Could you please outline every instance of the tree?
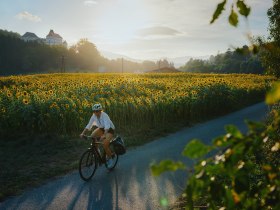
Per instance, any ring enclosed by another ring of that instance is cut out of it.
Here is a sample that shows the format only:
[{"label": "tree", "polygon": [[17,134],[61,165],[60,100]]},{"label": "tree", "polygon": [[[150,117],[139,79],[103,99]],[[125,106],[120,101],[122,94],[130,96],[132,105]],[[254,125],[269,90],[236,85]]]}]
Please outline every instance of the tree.
[{"label": "tree", "polygon": [[267,14],[269,18],[270,22],[269,27],[270,35],[270,39],[275,42],[279,47],[280,43],[280,0],[273,0],[273,6],[268,10]]},{"label": "tree", "polygon": [[146,60],[142,62],[142,66],[143,70],[142,68],[143,71],[148,71],[156,69],[157,67],[156,63],[152,61],[151,61]]},{"label": "tree", "polygon": [[78,59],[77,63],[80,69],[94,71],[98,71],[98,68],[100,64],[100,57],[101,57],[95,45],[87,40],[88,39],[81,39],[77,44],[73,46],[71,50],[75,52]]},{"label": "tree", "polygon": [[157,61],[158,68],[173,68],[174,66],[174,64],[170,63],[169,63],[167,59],[161,59],[163,60],[159,59],[161,60]]},{"label": "tree", "polygon": [[280,63],[280,0],[273,0],[273,6],[269,9],[267,13],[269,20],[269,30],[270,34],[269,38],[269,42],[263,42],[263,41],[259,39],[259,42],[261,46],[262,57],[262,61],[268,73],[274,75],[279,78],[280,76],[280,71],[279,67]]}]

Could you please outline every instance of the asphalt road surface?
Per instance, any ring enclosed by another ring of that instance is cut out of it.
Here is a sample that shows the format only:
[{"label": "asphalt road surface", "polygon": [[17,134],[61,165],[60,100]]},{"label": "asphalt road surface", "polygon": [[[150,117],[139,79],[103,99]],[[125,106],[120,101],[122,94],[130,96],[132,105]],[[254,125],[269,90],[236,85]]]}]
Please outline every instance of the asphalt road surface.
[{"label": "asphalt road surface", "polygon": [[0,204],[0,209],[21,210],[47,210],[51,209],[58,210],[70,209],[83,210],[109,210],[113,209],[128,210],[146,210],[165,209],[162,203],[173,203],[182,192],[186,183],[187,171],[168,172],[158,177],[152,177],[149,167],[151,162],[166,159],[180,160],[184,162],[188,165],[192,164],[191,160],[183,157],[181,153],[185,145],[193,138],[198,138],[202,140],[206,143],[210,143],[212,139],[222,134],[225,134],[224,125],[229,124],[234,124],[244,133],[247,129],[243,119],[248,119],[258,121],[263,119],[268,111],[268,107],[264,104],[260,103],[236,112],[204,123],[198,124],[193,127],[184,129],[180,131],[158,139],[152,142],[128,151],[125,155],[120,157],[118,164],[114,171],[108,173],[104,166],[98,168],[92,180],[88,182],[81,180],[77,171],[50,182],[38,188],[29,190],[24,193],[20,196],[10,198]]}]

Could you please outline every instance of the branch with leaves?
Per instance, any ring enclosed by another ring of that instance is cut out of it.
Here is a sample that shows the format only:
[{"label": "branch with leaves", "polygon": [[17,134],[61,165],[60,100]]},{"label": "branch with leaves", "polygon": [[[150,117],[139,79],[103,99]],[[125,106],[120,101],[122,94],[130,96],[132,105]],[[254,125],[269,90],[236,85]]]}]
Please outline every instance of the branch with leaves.
[{"label": "branch with leaves", "polygon": [[[231,10],[228,20],[231,25],[236,27],[237,26],[239,21],[238,16],[238,14],[247,18],[249,16],[251,9],[245,2],[244,0],[235,0],[235,1],[231,6]],[[225,9],[228,2],[227,0],[223,0],[223,2],[219,3],[214,13],[211,21],[210,22],[211,24],[215,22],[219,17]]]},{"label": "branch with leaves", "polygon": [[[187,209],[193,209],[195,205],[202,204],[212,209],[280,209],[280,138],[280,112],[279,107],[272,111],[271,116],[271,120],[266,124],[258,122],[247,122],[249,130],[247,134],[242,134],[235,126],[231,125],[226,126],[226,130],[227,134],[214,139],[212,145],[206,145],[197,139],[190,141],[182,152],[183,156],[190,158],[195,159],[197,164],[194,167],[194,171],[188,179],[185,192],[186,204]],[[174,162],[170,160],[159,163],[161,164],[151,166],[152,174],[157,176],[166,171],[174,171],[180,169],[185,170],[186,168],[182,162]],[[270,105],[279,106],[280,102],[280,83],[277,83],[267,95],[266,102]],[[216,151],[215,155],[208,158],[204,156],[212,151]]]}]

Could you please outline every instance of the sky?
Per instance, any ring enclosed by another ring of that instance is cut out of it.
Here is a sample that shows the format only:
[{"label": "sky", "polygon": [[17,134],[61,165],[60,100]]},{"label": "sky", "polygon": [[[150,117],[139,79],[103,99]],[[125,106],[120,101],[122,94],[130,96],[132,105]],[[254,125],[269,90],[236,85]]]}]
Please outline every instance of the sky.
[{"label": "sky", "polygon": [[197,57],[202,56],[215,55],[220,52],[224,52],[229,48],[242,46],[245,44],[250,45],[247,34],[268,37],[268,19],[266,14],[268,9],[272,6],[272,0],[245,0],[252,7],[251,14],[248,19],[241,17],[239,20],[239,26],[236,28],[229,25],[227,19],[230,12],[230,7],[232,0],[228,0],[228,7],[214,24],[209,24],[218,3],[223,0],[0,0],[0,29],[16,32],[22,35],[26,32],[32,32],[41,38],[45,38],[51,28],[63,37],[70,46],[78,42],[80,38],[85,38],[94,43],[99,51],[105,51],[124,55],[133,58],[142,60],[191,56]]}]

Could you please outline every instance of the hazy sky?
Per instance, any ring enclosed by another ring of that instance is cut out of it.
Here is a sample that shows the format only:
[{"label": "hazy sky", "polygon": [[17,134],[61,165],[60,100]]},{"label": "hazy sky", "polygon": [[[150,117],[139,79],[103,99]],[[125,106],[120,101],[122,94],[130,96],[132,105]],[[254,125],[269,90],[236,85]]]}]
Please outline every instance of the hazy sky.
[{"label": "hazy sky", "polygon": [[232,46],[241,46],[245,44],[249,44],[246,34],[250,32],[254,35],[262,35],[267,36],[268,20],[266,14],[267,10],[272,4],[272,0],[246,0],[252,7],[252,12],[247,23],[244,18],[240,19],[240,23],[238,28],[231,27],[226,20],[230,10],[225,11],[219,20],[214,24],[210,25],[209,23],[216,6],[222,0],[0,0],[0,28],[20,33],[22,35],[26,32],[33,32],[40,37],[45,38],[51,28],[60,35],[71,45],[75,43],[81,38],[87,38],[97,46],[98,50],[107,51],[118,53],[134,58],[141,59],[155,59],[165,57],[173,58],[183,56],[203,56],[223,52],[228,48]]}]

